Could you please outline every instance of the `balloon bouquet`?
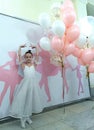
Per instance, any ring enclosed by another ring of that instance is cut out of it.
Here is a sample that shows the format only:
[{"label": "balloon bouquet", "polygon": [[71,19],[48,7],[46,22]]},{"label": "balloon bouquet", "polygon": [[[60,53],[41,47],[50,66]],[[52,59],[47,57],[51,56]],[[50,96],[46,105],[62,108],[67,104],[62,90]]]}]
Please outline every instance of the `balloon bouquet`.
[{"label": "balloon bouquet", "polygon": [[46,13],[42,13],[39,18],[39,22],[44,31],[44,35],[40,40],[39,44],[42,49],[48,51],[52,54],[52,59],[53,63],[60,63],[58,64],[62,66],[62,77],[64,78],[63,72],[64,70],[65,58],[70,55],[72,55],[76,57],[78,61],[78,63],[82,65],[87,67],[87,77],[90,71],[90,73],[93,73],[94,71],[94,38],[93,34],[94,26],[94,18],[91,16],[87,16],[79,21],[77,24],[76,17],[76,12],[74,8],[74,6],[71,0],[65,0],[63,3],[59,4],[60,3],[54,4],[54,6],[52,8],[53,16],[52,21],[50,16]]},{"label": "balloon bouquet", "polygon": [[80,30],[78,25],[76,23],[76,14],[73,4],[71,0],[64,0],[66,1],[62,4],[58,4],[54,5],[55,6],[51,9],[56,11],[52,11],[55,12],[55,18],[57,18],[53,21],[52,22],[50,16],[46,13],[42,13],[39,18],[39,22],[44,31],[44,35],[40,40],[39,44],[42,49],[48,51],[52,52],[53,50],[59,54],[63,56],[63,58],[71,54],[72,54],[75,49],[75,45],[74,41],[78,38],[80,34]]},{"label": "balloon bouquet", "polygon": [[[84,66],[86,66],[87,70],[87,76],[89,76],[88,74],[90,73],[88,72],[93,73],[94,71],[94,35],[93,37],[94,31],[94,17],[90,16],[88,16],[84,17],[83,19],[81,19],[79,23],[80,23],[80,34],[79,38],[75,41],[75,45],[77,46],[79,50],[78,49],[79,55],[77,56],[78,60],[78,63]],[[76,52],[77,54],[77,51]]]}]

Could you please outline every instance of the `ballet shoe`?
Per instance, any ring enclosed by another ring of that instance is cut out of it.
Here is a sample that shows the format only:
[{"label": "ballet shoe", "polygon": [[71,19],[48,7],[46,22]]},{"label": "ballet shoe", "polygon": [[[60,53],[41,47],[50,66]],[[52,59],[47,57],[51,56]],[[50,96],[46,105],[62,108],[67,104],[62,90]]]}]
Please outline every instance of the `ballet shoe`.
[{"label": "ballet shoe", "polygon": [[21,119],[21,126],[22,128],[26,128],[26,124],[25,126],[26,120],[25,119]]},{"label": "ballet shoe", "polygon": [[26,120],[28,124],[32,124],[32,120],[29,118],[26,119]]}]

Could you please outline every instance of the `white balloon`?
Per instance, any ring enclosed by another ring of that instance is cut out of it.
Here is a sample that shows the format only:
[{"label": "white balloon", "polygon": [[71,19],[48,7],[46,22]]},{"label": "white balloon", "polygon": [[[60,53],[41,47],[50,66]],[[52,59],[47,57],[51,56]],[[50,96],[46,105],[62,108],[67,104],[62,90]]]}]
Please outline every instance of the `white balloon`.
[{"label": "white balloon", "polygon": [[39,42],[41,38],[44,34],[44,32],[42,28],[43,27],[38,26],[36,27],[32,27],[28,29],[26,35],[29,43],[31,43],[31,44],[36,46]]},{"label": "white balloon", "polygon": [[87,37],[85,36],[86,35],[80,34],[79,38],[75,41],[75,45],[76,43],[77,47],[81,48],[84,48],[86,44],[87,40]]},{"label": "white balloon", "polygon": [[42,37],[40,40],[39,44],[42,49],[48,51],[52,50],[51,49],[51,46],[50,41],[48,37]]},{"label": "white balloon", "polygon": [[50,16],[46,13],[42,13],[39,17],[39,23],[43,28],[44,29],[48,29],[49,28],[51,23]]},{"label": "white balloon", "polygon": [[57,20],[53,23],[52,28],[52,32],[53,30],[54,34],[60,37],[62,37],[64,35],[65,29],[65,25],[62,21],[58,20]]}]

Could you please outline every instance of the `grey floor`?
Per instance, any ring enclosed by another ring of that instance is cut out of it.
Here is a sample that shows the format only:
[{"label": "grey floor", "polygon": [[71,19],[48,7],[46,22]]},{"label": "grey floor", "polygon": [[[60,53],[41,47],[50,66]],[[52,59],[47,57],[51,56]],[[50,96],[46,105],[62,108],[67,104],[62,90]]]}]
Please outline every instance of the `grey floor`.
[{"label": "grey floor", "polygon": [[[30,125],[27,124],[27,127],[24,129],[31,130],[94,130],[94,101],[88,100],[86,101],[85,101],[69,105],[65,106],[52,110],[39,114],[35,115],[32,116],[32,120],[34,122]],[[14,121],[2,123],[0,123],[0,130],[22,130],[22,128],[20,126],[20,121],[18,120],[14,120]]]}]

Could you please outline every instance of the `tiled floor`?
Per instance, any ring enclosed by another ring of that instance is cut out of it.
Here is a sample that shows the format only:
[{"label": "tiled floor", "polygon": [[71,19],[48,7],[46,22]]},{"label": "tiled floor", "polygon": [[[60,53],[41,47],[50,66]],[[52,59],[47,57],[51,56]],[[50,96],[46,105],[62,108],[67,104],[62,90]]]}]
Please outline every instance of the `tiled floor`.
[{"label": "tiled floor", "polygon": [[[81,102],[65,106],[64,108],[64,106],[53,110],[32,116],[32,120],[33,122],[31,126],[27,124],[27,125],[26,129],[29,130],[94,130],[94,101],[88,100]],[[22,130],[22,128],[20,126],[20,121],[18,120],[13,120],[15,121],[7,122],[2,124],[1,122],[0,126],[0,130]],[[65,108],[65,112],[64,110]]]}]

